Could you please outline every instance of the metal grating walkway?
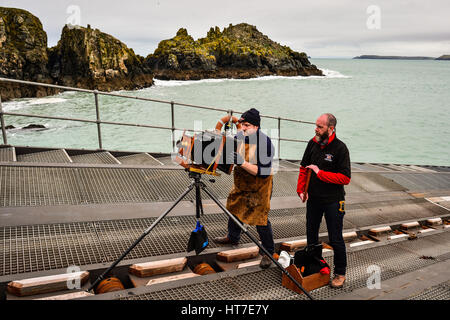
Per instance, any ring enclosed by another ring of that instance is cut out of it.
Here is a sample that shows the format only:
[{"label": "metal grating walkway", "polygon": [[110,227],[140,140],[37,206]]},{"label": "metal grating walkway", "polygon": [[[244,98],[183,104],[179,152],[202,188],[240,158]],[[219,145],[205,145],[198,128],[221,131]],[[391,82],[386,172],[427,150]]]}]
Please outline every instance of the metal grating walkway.
[{"label": "metal grating walkway", "polygon": [[[381,281],[389,279],[411,271],[419,270],[424,267],[445,260],[437,259],[425,259],[421,258],[432,243],[447,243],[450,239],[450,232],[447,232],[418,239],[413,242],[421,244],[418,248],[411,249],[408,240],[392,245],[387,245],[355,251],[348,252],[348,268],[346,286],[341,289],[334,289],[327,286],[311,291],[313,297],[320,300],[329,299],[340,294],[352,292],[367,285],[368,273],[368,266],[376,265],[381,268]],[[273,267],[267,270],[241,275],[228,277],[205,282],[168,289],[150,292],[137,295],[124,298],[121,300],[220,300],[224,299],[235,300],[303,300],[307,299],[305,295],[299,295],[281,286],[281,271]],[[421,297],[427,299],[440,299],[448,296],[448,292],[443,291],[448,288],[448,283],[434,289]],[[327,261],[333,270],[333,257],[326,257]],[[425,240],[430,242],[428,246],[421,243]],[[420,297],[411,297],[415,300]],[[450,248],[446,247],[449,252]]]},{"label": "metal grating walkway", "polygon": [[418,294],[413,295],[407,299],[410,300],[450,300],[450,281],[448,281],[448,282],[437,285],[430,288]]},{"label": "metal grating walkway", "polygon": [[147,153],[138,153],[140,154],[135,154],[124,156],[120,156],[116,157],[119,161],[121,164],[136,165],[153,165],[151,166],[157,165],[161,165],[163,164]]},{"label": "metal grating walkway", "polygon": [[450,189],[450,175],[446,173],[409,173],[395,174],[383,173],[381,175],[396,182],[406,187],[407,189],[416,191],[419,190],[440,190],[438,189],[446,190]]},{"label": "metal grating walkway", "polygon": [[13,161],[13,162],[16,161],[15,148],[13,147],[7,147],[5,148],[0,148],[0,161],[4,162]]},{"label": "metal grating walkway", "polygon": [[[119,257],[157,218],[143,218],[139,219],[109,220],[94,222],[65,223],[46,225],[37,225],[0,227],[0,276],[46,270],[65,268],[71,265],[85,265],[113,261]],[[167,215],[155,228],[125,259],[133,259],[186,252],[186,248],[190,233],[194,227],[196,221],[194,215],[173,216]],[[408,201],[395,201],[372,204],[373,210],[367,210],[367,205],[349,205],[344,220],[344,230],[370,226],[379,221],[399,221],[398,213],[402,211],[405,205],[416,213],[416,218],[423,218],[441,215],[448,215],[448,210],[438,207],[427,208],[431,204],[423,200],[412,200]],[[306,236],[306,226],[305,208],[273,209],[268,215],[272,224],[275,239],[299,238]],[[204,215],[200,220],[205,227],[210,239],[219,236],[223,236],[226,232],[228,217],[223,213]],[[259,238],[255,227],[251,226],[249,230],[255,237]],[[251,243],[250,239],[243,235],[241,244]],[[320,229],[321,233],[327,232],[324,220]],[[209,249],[218,247],[215,243],[210,241]]]},{"label": "metal grating walkway", "polygon": [[71,158],[74,163],[98,164],[120,164],[120,162],[113,156],[108,152],[97,152],[95,153],[90,153],[78,155],[72,155]]},{"label": "metal grating walkway", "polygon": [[1,254],[0,263],[0,269],[1,275],[15,274],[65,268],[71,265],[83,265],[97,263],[101,261],[102,253],[94,231],[89,224],[77,223],[69,224],[45,225],[24,226],[12,228],[3,226],[0,230],[0,250]]},{"label": "metal grating walkway", "polygon": [[[174,201],[187,187],[191,182],[186,172],[181,169],[158,168],[66,167],[49,167],[1,165],[0,170],[0,186],[2,193],[0,200],[0,207],[52,205],[69,205],[107,203],[156,202]],[[372,173],[355,173],[350,184],[346,188],[346,192],[366,192],[405,191],[404,187],[388,178]],[[280,171],[274,177],[273,197],[297,196],[296,190],[298,175],[297,171]],[[211,191],[219,198],[225,199],[232,187],[233,181],[232,175],[221,174],[223,176],[215,178],[215,183],[210,182],[211,177],[204,177],[205,184],[211,187]],[[446,175],[437,181],[446,181],[450,185],[450,175]],[[194,200],[194,194],[190,194],[187,199]]]},{"label": "metal grating walkway", "polygon": [[[0,166],[0,185],[2,192],[0,199],[0,207],[50,205],[100,203],[153,202],[166,201],[173,201],[187,188],[190,183],[187,173],[178,169],[158,169],[68,168]],[[296,185],[297,173],[289,172],[280,172],[275,179],[273,193],[274,197],[279,196],[296,195]],[[224,175],[212,183],[205,179],[205,183],[210,186],[213,193],[220,198],[226,198],[232,187],[232,176]],[[193,193],[188,195],[188,200],[194,199]]]},{"label": "metal grating walkway", "polygon": [[55,150],[39,152],[32,153],[22,154],[17,155],[17,162],[23,162],[46,163],[70,163],[71,160],[64,149],[58,149],[60,150]]}]

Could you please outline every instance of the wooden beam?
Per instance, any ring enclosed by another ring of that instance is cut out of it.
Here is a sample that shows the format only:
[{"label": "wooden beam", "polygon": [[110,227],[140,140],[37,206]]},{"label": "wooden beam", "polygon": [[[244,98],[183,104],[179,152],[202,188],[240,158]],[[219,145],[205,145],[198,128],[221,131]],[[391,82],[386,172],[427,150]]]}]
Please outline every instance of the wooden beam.
[{"label": "wooden beam", "polygon": [[156,284],[161,283],[172,281],[174,281],[182,279],[186,279],[194,277],[201,276],[190,271],[190,273],[185,273],[163,277],[158,278],[149,280],[147,284],[146,285],[148,286]]},{"label": "wooden beam", "polygon": [[301,239],[303,240],[296,240],[283,242],[280,247],[280,250],[291,252],[301,248],[306,247],[307,243],[307,240],[305,239]]},{"label": "wooden beam", "polygon": [[220,252],[217,254],[217,258],[219,261],[228,262],[232,262],[250,259],[257,257],[259,253],[259,247],[256,246],[252,247],[229,250]]},{"label": "wooden beam", "polygon": [[369,235],[375,236],[379,236],[383,234],[386,234],[392,231],[391,227],[389,226],[383,226],[381,227],[371,228],[369,231]]},{"label": "wooden beam", "polygon": [[48,276],[19,280],[13,281],[8,284],[7,289],[8,292],[17,296],[27,296],[46,293],[69,289],[67,285],[75,280],[80,280],[80,285],[82,285],[88,280],[89,274],[88,270],[83,272],[79,272]]},{"label": "wooden beam", "polygon": [[183,257],[181,258],[169,259],[149,262],[145,263],[133,264],[129,269],[130,273],[139,277],[148,277],[152,276],[157,275],[182,271],[187,263],[187,257]]}]

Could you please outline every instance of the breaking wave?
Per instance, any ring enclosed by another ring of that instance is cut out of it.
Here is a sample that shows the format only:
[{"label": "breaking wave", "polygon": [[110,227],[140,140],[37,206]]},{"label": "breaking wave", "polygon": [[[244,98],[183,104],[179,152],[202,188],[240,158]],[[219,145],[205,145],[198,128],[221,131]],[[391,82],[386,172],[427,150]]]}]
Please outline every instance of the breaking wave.
[{"label": "breaking wave", "polygon": [[338,71],[326,69],[320,69],[323,73],[325,77],[319,76],[279,76],[273,75],[269,76],[265,76],[247,79],[230,79],[226,78],[216,79],[189,80],[164,80],[154,79],[154,83],[156,87],[170,87],[183,86],[195,84],[208,83],[235,82],[252,81],[268,81],[281,79],[296,80],[321,79],[344,78],[352,78],[349,76],[343,75]]},{"label": "breaking wave", "polygon": [[48,104],[63,103],[67,101],[68,100],[63,98],[57,97],[45,97],[43,98],[35,98],[23,100],[22,99],[5,102],[3,103],[3,107],[5,111],[12,111],[21,109],[30,106]]}]

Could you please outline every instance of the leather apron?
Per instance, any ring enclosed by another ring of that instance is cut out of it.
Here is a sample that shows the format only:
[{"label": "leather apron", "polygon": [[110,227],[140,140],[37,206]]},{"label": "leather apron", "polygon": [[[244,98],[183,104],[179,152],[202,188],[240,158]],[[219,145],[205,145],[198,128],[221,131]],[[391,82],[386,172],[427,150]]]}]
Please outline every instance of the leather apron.
[{"label": "leather apron", "polygon": [[[227,199],[226,208],[241,221],[245,224],[255,226],[267,226],[268,214],[270,210],[270,203],[273,181],[273,175],[266,177],[262,177],[254,176],[239,166],[234,166],[234,185]],[[257,149],[255,144],[248,144],[242,143],[239,152],[244,159],[244,145],[245,147],[245,160],[250,163],[256,164],[256,153]]]}]

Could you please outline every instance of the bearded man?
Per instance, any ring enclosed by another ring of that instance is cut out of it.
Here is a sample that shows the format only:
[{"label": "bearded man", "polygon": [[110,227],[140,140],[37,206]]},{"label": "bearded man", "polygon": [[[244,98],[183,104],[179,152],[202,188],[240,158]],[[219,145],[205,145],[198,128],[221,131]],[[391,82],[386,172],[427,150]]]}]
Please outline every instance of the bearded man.
[{"label": "bearded man", "polygon": [[[322,218],[324,214],[328,231],[329,243],[332,247],[334,252],[334,277],[330,284],[333,288],[340,288],[344,286],[347,262],[345,242],[342,235],[343,227],[343,220],[345,213],[345,196],[344,185],[350,184],[351,172],[349,152],[345,144],[336,137],[336,125],[337,121],[334,115],[327,113],[322,115],[316,120],[315,137],[309,141],[304,153],[301,164],[297,187],[297,192],[302,201],[307,200],[306,223],[308,245],[315,245],[319,243],[319,231]],[[308,192],[305,192],[306,177],[308,169],[312,170]]]}]

